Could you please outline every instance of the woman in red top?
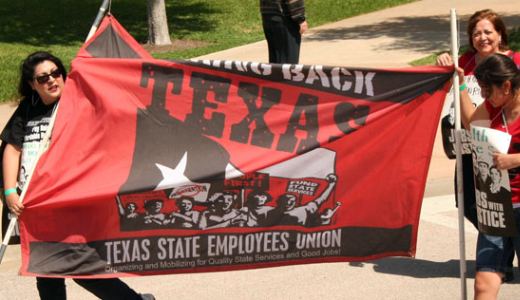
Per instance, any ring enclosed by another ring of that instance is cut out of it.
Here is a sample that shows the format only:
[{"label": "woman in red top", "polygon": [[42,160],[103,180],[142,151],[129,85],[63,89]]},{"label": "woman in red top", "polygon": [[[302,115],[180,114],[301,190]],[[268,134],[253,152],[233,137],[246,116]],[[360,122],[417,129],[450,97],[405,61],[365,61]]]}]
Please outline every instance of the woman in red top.
[{"label": "woman in red top", "polygon": [[[508,43],[508,37],[505,24],[501,18],[493,11],[489,9],[476,11],[468,20],[467,33],[469,45],[469,49],[458,59],[459,66],[464,70],[464,76],[467,87],[466,91],[474,107],[480,105],[484,100],[481,96],[481,92],[474,75],[474,71],[477,64],[485,58],[492,54],[497,53],[505,54],[513,59],[517,66],[520,66],[520,54],[509,50]],[[462,181],[464,194],[464,216],[478,229],[475,192],[474,173],[470,142],[471,138],[469,132],[464,131],[462,134],[462,161],[463,177]],[[447,53],[443,53],[437,59],[437,64],[443,66],[448,66],[453,65],[453,58]],[[450,132],[454,130],[453,122],[448,125],[443,121],[442,128],[443,132]],[[505,281],[511,281],[514,273],[507,271]],[[508,265],[512,266],[512,262],[515,254],[511,253],[508,256]],[[457,178],[455,178],[455,190],[457,190]],[[459,203],[456,192],[456,203]]]},{"label": "woman in red top", "polygon": [[[464,71],[464,76],[468,91],[471,101],[475,107],[482,103],[485,100],[481,97],[480,89],[476,81],[474,74],[474,70],[478,62],[490,55],[496,53],[501,53],[510,56],[519,67],[520,65],[520,54],[509,50],[508,43],[508,36],[506,31],[506,27],[502,19],[494,11],[487,9],[475,12],[468,21],[467,32],[469,42],[469,48],[458,60],[459,65]],[[463,132],[462,141],[463,143],[462,152],[463,186],[464,194],[464,216],[477,228],[477,219],[475,195],[474,175],[469,132]],[[453,58],[447,53],[442,53],[437,59],[437,65],[445,66],[449,66],[453,65]],[[443,132],[450,132],[454,130],[453,122],[442,122]],[[443,137],[443,141],[448,139]],[[451,145],[447,147],[455,147]]]},{"label": "woman in red top", "polygon": [[[512,141],[507,154],[494,153],[494,165],[501,170],[508,170],[510,179],[513,206],[516,225],[520,229],[520,101],[520,72],[511,58],[501,54],[491,54],[480,62],[475,69],[475,76],[481,89],[482,97],[486,100],[475,109],[465,86],[463,75],[465,71],[461,68],[458,69],[461,81],[461,115],[464,126],[468,129],[471,122],[481,120],[487,120],[491,123],[490,128],[506,132],[512,135]],[[502,281],[506,272],[511,270],[506,258],[513,248],[518,256],[520,252],[520,233],[513,237],[507,237],[493,236],[479,233],[477,245],[477,257],[476,261],[477,271],[475,278],[475,299],[496,299]]]}]

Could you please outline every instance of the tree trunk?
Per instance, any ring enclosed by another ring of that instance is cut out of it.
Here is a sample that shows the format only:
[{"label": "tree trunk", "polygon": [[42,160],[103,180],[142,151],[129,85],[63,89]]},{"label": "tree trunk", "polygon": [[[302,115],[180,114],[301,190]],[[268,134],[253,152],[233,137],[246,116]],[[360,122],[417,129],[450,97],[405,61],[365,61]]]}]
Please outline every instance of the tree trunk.
[{"label": "tree trunk", "polygon": [[149,31],[148,38],[148,43],[152,45],[172,45],[171,40],[169,34],[167,18],[166,13],[165,0],[147,0],[148,26]]}]

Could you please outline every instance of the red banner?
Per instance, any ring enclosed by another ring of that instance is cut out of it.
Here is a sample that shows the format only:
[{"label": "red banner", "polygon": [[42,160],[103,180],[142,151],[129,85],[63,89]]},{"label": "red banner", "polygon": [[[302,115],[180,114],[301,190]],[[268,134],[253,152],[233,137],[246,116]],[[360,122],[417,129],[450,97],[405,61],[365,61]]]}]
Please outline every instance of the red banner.
[{"label": "red banner", "polygon": [[[440,112],[452,70],[434,67],[382,70],[222,61],[162,61],[143,56],[138,46],[110,17],[74,61],[60,105],[49,150],[40,159],[24,199],[25,210],[20,220],[23,260],[21,274],[84,277],[106,277],[228,270],[335,261],[359,261],[395,255],[414,256],[420,209]],[[137,56],[121,55],[128,58],[111,58],[113,44],[123,44]],[[116,43],[99,42],[108,29]]]}]

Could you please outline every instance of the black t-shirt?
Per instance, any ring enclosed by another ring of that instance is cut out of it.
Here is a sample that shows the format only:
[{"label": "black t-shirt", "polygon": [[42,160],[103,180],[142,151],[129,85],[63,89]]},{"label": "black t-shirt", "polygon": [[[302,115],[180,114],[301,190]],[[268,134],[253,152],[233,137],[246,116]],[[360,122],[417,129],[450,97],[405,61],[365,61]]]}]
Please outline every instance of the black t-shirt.
[{"label": "black t-shirt", "polygon": [[18,107],[8,122],[6,126],[0,135],[0,138],[4,143],[11,144],[22,149],[21,162],[19,178],[19,187],[23,188],[29,171],[37,156],[41,141],[42,141],[48,128],[51,116],[57,102],[50,105],[45,105],[40,99],[34,104],[29,100],[23,100]]}]

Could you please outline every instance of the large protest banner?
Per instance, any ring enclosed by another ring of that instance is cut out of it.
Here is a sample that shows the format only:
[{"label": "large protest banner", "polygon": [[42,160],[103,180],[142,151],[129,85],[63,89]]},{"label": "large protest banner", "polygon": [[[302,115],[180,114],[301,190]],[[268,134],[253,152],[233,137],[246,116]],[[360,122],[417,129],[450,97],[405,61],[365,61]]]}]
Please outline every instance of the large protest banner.
[{"label": "large protest banner", "polygon": [[[383,70],[297,65],[281,65],[228,61],[162,61],[139,55],[143,51],[110,16],[103,23],[98,33],[84,47],[74,61],[60,105],[49,149],[39,160],[24,200],[25,209],[20,219],[22,242],[22,261],[21,274],[82,277],[108,277],[243,269],[307,263],[366,260],[395,255],[411,256],[415,254],[420,209],[435,135],[451,69],[435,67]],[[124,52],[126,58],[110,58],[111,54]],[[108,50],[113,46],[122,47],[125,51]]]}]

